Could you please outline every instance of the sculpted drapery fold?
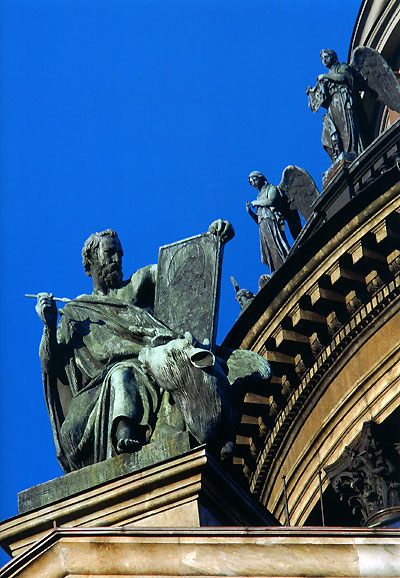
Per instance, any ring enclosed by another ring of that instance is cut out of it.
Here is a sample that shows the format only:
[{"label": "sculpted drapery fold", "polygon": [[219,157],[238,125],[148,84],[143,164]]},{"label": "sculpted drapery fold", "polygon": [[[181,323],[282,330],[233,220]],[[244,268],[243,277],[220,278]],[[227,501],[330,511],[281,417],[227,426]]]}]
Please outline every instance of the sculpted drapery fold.
[{"label": "sculpted drapery fold", "polygon": [[[113,426],[119,418],[128,417],[135,420],[138,428],[137,435],[147,442],[152,434],[161,397],[160,390],[143,371],[137,358],[142,348],[153,343],[155,338],[162,336],[166,339],[175,338],[176,334],[154,318],[148,310],[133,304],[139,300],[143,303],[142,290],[147,285],[147,294],[152,281],[152,268],[148,267],[135,273],[129,282],[105,295],[83,295],[65,305],[57,331],[57,365],[44,374],[44,386],[59,460],[66,471],[86,465],[88,459],[95,462],[104,460],[115,455],[112,439],[114,433]],[[61,399],[62,383],[68,386],[72,398],[69,402],[68,414],[64,417]]]}]

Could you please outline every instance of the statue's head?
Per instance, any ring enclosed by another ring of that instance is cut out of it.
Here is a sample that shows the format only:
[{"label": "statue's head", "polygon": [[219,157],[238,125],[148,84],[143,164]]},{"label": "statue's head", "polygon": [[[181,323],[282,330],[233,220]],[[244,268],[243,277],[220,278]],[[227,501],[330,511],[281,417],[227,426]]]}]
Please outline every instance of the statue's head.
[{"label": "statue's head", "polygon": [[235,297],[242,309],[247,305],[248,301],[252,300],[254,297],[254,295],[250,290],[246,289],[241,289],[239,290],[238,290]]},{"label": "statue's head", "polygon": [[251,172],[248,178],[249,183],[254,187],[259,190],[261,190],[262,186],[268,182],[266,178],[261,172],[257,171],[252,171],[254,172]]},{"label": "statue's head", "polygon": [[330,49],[323,49],[320,53],[320,57],[323,65],[329,68],[338,61],[338,57],[335,51]]},{"label": "statue's head", "polygon": [[111,228],[101,232],[97,232],[91,235],[86,241],[82,250],[83,264],[87,275],[92,277],[95,289],[100,288],[106,291],[111,288],[116,288],[120,287],[123,279],[122,272],[122,259],[123,253],[121,244],[117,233]]}]

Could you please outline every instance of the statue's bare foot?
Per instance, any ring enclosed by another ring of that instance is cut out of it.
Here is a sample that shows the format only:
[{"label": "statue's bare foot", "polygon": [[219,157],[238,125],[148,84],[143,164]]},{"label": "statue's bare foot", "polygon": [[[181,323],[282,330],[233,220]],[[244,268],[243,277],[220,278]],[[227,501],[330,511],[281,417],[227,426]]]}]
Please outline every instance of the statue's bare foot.
[{"label": "statue's bare foot", "polygon": [[117,454],[128,453],[132,453],[140,449],[141,446],[139,442],[136,440],[128,438],[123,438],[118,441],[116,450]]}]

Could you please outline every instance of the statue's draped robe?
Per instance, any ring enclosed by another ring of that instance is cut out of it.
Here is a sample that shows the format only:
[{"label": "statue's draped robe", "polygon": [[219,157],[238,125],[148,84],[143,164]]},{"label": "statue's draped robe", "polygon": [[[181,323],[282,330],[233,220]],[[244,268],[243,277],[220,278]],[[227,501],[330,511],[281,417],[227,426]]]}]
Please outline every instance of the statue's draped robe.
[{"label": "statue's draped robe", "polygon": [[327,95],[327,99],[323,106],[327,108],[327,112],[324,116],[323,124],[322,141],[323,146],[333,162],[341,152],[360,154],[365,147],[365,142],[361,135],[359,114],[361,114],[358,93],[354,86],[357,81],[355,77],[355,71],[347,64],[338,62],[332,66],[329,72],[331,74],[337,75],[338,81],[328,80],[325,84]]},{"label": "statue's draped robe", "polygon": [[271,198],[271,205],[267,206],[257,206],[257,218],[259,227],[260,239],[261,259],[264,264],[270,269],[271,273],[275,272],[284,262],[290,250],[290,248],[285,233],[285,224],[281,208],[283,201],[278,188],[270,184],[263,186],[258,196],[258,200],[263,201],[268,197]]},{"label": "statue's draped robe", "polygon": [[[173,338],[177,335],[153,317],[144,306],[151,306],[154,298],[155,266],[150,266],[136,272],[120,289],[111,290],[108,295],[82,295],[70,302],[64,307],[57,331],[57,363],[52,371],[44,375],[45,392],[59,461],[66,472],[91,463],[95,463],[115,455],[112,439],[117,418],[131,418],[136,425],[146,431],[147,442],[153,430],[160,401],[160,390],[143,372],[137,357],[142,348],[150,344],[155,337]],[[66,408],[59,396],[61,382],[68,386],[72,397]],[[130,375],[130,379],[119,378],[123,373]]]}]

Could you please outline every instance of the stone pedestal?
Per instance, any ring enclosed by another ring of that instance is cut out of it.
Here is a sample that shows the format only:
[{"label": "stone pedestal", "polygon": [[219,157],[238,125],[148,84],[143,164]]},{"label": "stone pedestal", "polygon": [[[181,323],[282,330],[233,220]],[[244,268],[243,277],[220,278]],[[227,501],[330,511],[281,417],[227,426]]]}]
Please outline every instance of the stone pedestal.
[{"label": "stone pedestal", "polygon": [[351,164],[357,157],[356,153],[341,153],[335,161],[331,165],[323,174],[322,178],[323,184],[323,188],[326,187],[329,182],[332,178],[337,172],[341,168],[347,169]]},{"label": "stone pedestal", "polygon": [[[121,456],[96,465],[98,480],[103,469],[105,482],[88,485],[79,491],[77,482],[71,483],[71,476],[86,476],[86,480],[96,477],[85,469],[62,477],[26,491],[21,502],[26,511],[0,524],[0,544],[12,556],[23,554],[39,540],[44,539],[53,528],[92,528],[175,527],[198,528],[204,526],[269,526],[278,524],[271,514],[235,482],[207,452],[204,447],[198,447],[178,456],[138,470],[129,462],[131,455]],[[43,503],[33,509],[27,509],[27,492],[32,503]],[[64,492],[74,486],[75,492],[63,497]],[[110,471],[121,474],[106,480]],[[46,503],[46,496],[56,498]]]}]

